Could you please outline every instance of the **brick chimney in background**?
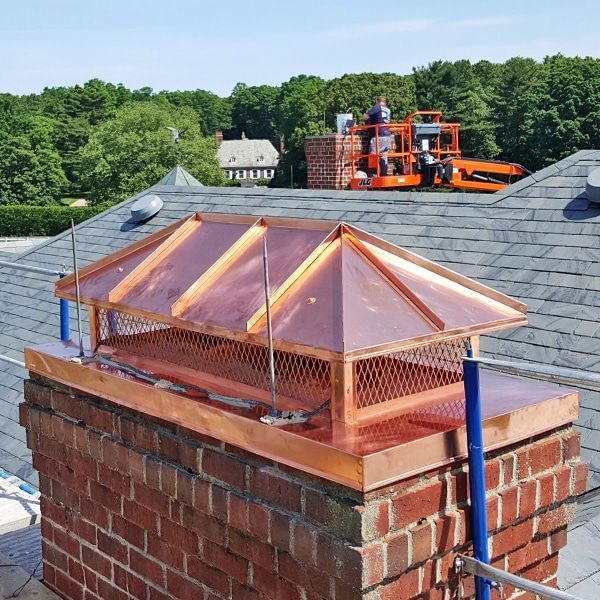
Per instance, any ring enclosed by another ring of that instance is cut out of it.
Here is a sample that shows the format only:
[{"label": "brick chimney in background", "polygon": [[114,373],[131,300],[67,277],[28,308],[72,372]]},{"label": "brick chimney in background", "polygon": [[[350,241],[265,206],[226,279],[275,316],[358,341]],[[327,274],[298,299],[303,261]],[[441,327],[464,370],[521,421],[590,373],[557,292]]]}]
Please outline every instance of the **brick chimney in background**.
[{"label": "brick chimney in background", "polygon": [[218,129],[217,129],[215,133],[215,136],[217,141],[217,145],[220,146],[223,141],[223,134],[222,130]]},{"label": "brick chimney in background", "polygon": [[[307,163],[307,189],[329,189],[340,190],[347,189],[352,176],[352,171],[350,159],[351,151],[351,137],[347,135],[334,133],[320,136],[307,137],[305,141],[305,151]],[[367,143],[360,138],[356,138],[357,150],[367,151],[362,146]]]}]

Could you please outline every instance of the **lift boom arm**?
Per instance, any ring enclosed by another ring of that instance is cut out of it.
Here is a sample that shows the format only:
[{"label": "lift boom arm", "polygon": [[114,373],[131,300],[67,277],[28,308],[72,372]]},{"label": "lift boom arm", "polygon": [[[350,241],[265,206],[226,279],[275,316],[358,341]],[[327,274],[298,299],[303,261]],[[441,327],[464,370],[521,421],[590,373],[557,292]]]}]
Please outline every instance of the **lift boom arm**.
[{"label": "lift boom arm", "polygon": [[[459,123],[441,123],[441,111],[417,111],[407,116],[401,123],[355,126],[350,128],[352,176],[350,187],[354,189],[395,189],[440,187],[470,189],[489,192],[495,192],[528,175],[529,171],[520,165],[506,162],[462,157],[459,145]],[[382,127],[388,128],[394,143],[388,152],[379,151],[387,146],[380,142],[380,131]],[[374,140],[375,153],[367,153],[363,150],[365,137]]]}]

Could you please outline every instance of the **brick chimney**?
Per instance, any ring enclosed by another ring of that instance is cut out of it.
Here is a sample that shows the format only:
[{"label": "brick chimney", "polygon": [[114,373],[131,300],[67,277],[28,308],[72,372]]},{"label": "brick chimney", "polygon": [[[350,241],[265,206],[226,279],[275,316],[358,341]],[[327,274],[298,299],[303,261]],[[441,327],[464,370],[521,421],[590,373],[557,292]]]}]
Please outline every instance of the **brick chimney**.
[{"label": "brick chimney", "polygon": [[[216,598],[325,598],[409,598],[428,593],[430,598],[447,598],[459,588],[452,564],[457,552],[469,552],[470,545],[467,468],[464,460],[454,461],[365,493],[334,484],[206,436],[176,423],[155,419],[141,411],[115,405],[72,386],[64,386],[52,378],[34,375],[26,384],[26,403],[20,406],[21,420],[40,475],[44,583],[68,600],[85,597],[106,599],[149,598],[166,599]],[[567,526],[574,516],[574,497],[585,490],[587,466],[579,461],[579,438],[569,425],[488,454],[486,463],[488,515],[492,564],[552,586],[556,585],[558,551],[566,544]],[[464,599],[473,597],[473,578],[464,579]]]},{"label": "brick chimney", "polygon": [[[340,190],[347,189],[352,176],[352,171],[350,159],[351,151],[351,140],[350,135],[335,134],[307,137],[305,141],[305,153],[307,161],[307,188],[312,189],[331,189]],[[365,151],[366,141],[357,137],[355,142],[357,149]]]},{"label": "brick chimney", "polygon": [[222,130],[218,129],[217,129],[215,133],[215,136],[217,141],[217,145],[220,146],[223,141],[223,134]]},{"label": "brick chimney", "polygon": [[[19,415],[40,477],[44,582],[66,600],[327,599],[428,599],[473,598],[473,577],[458,581],[453,565],[457,554],[471,552],[462,360],[468,345],[477,353],[480,334],[525,323],[524,305],[345,223],[197,213],[80,271],[78,287],[90,314],[90,339],[83,362],[77,344],[57,342],[24,351],[29,374]],[[577,496],[585,490],[588,468],[579,458],[579,437],[571,427],[578,414],[578,394],[560,387],[483,371],[488,533],[492,565],[554,587],[560,549],[564,547]],[[274,298],[278,302],[275,358],[277,407],[305,420],[295,424],[271,410],[260,279],[262,236],[268,236]],[[56,283],[57,296],[73,300],[75,283],[72,273]],[[157,269],[164,275],[152,295],[145,293]],[[399,273],[409,273],[401,287],[392,285]],[[348,292],[362,289],[359,302]],[[399,291],[416,302],[399,301]]]}]

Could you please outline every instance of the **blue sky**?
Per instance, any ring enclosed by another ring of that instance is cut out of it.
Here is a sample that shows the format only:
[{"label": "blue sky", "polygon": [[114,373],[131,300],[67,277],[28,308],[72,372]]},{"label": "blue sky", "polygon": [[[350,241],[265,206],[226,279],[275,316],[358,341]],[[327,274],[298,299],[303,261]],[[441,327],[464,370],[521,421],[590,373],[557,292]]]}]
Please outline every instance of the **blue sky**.
[{"label": "blue sky", "polygon": [[408,73],[415,67],[437,59],[504,60],[514,54],[539,58],[551,54],[600,56],[600,36],[597,17],[600,7],[597,0],[540,0],[466,1],[417,3],[391,0],[387,2],[306,0],[290,2],[225,0],[221,2],[198,0],[4,0],[0,25],[0,92],[25,93],[41,91],[45,86],[72,85],[95,77],[134,88],[149,86],[156,90],[204,88],[226,96],[237,82],[277,84],[298,73],[316,74],[328,78],[351,72],[367,71]]}]

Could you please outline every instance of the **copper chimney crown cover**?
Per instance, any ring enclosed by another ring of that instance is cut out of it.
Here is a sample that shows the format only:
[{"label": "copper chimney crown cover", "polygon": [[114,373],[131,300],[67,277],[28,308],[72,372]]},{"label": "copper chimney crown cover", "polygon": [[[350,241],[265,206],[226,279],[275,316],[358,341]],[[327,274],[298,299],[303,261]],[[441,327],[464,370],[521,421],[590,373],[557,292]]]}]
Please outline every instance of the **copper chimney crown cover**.
[{"label": "copper chimney crown cover", "polygon": [[[265,235],[268,244],[275,348],[317,357],[347,361],[459,336],[470,336],[527,323],[524,304],[346,223],[197,213],[80,270],[81,298],[89,305],[196,331],[266,345],[266,332],[262,251],[262,240]],[[57,296],[74,300],[76,292],[72,275],[56,282]]]},{"label": "copper chimney crown cover", "polygon": [[[267,401],[270,385],[262,247],[265,236],[268,248],[274,347],[275,392],[279,409],[313,411],[328,404],[331,421],[348,424],[372,422],[458,397],[462,388],[462,358],[469,343],[476,347],[481,333],[526,323],[525,305],[480,284],[345,223],[211,214],[196,214],[79,271],[82,300],[90,305],[92,348],[118,354],[120,360],[214,392]],[[58,296],[75,299],[73,275],[56,282]]]},{"label": "copper chimney crown cover", "polygon": [[[525,305],[496,291],[345,223],[235,215],[195,214],[80,270],[81,299],[89,305],[91,350],[96,355],[81,361],[76,344],[57,342],[46,347],[25,350],[28,369],[119,405],[174,423],[279,462],[364,491],[466,456],[462,357],[470,344],[477,353],[479,334],[525,324]],[[577,395],[551,386],[494,373],[482,373],[486,448],[496,448],[573,421],[577,414]],[[273,362],[268,351],[262,245],[267,239],[274,334]],[[76,300],[73,274],[55,283],[58,297]],[[299,415],[297,422],[285,422],[284,413]],[[271,365],[275,373],[275,390],[271,390]],[[272,411],[272,391],[276,397],[277,411]],[[265,424],[275,414],[281,422]]]}]

